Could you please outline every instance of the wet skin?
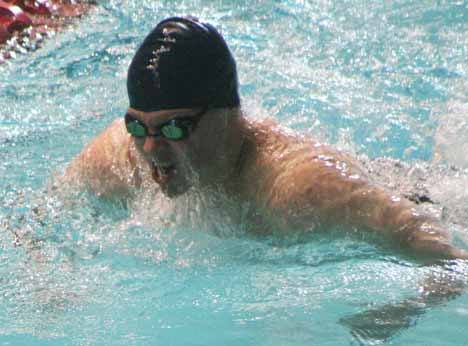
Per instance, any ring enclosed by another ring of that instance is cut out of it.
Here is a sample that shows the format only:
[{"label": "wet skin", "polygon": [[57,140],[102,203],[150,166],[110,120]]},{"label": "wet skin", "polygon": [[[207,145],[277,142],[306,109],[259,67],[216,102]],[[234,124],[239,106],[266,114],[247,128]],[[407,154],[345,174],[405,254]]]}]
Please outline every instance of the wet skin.
[{"label": "wet skin", "polygon": [[[164,194],[173,197],[184,193],[190,186],[190,169],[191,165],[197,164],[197,158],[190,149],[195,144],[190,142],[190,138],[175,141],[167,139],[162,136],[158,137],[149,136],[141,138],[137,137],[132,137],[134,145],[137,151],[150,168],[154,180],[159,186]],[[156,112],[143,112],[130,108],[127,112],[132,118],[138,120],[147,127],[149,135],[154,135],[156,129],[170,120],[177,118],[187,118],[194,117],[196,112],[192,109],[179,109]]]},{"label": "wet skin", "polygon": [[[185,139],[178,141],[149,137],[138,139],[129,135],[122,120],[117,120],[84,149],[67,170],[65,178],[80,182],[100,195],[110,197],[126,196],[143,184],[157,185],[160,191],[171,198],[184,193],[191,187],[200,191],[216,191],[236,201],[240,206],[248,202],[250,209],[252,232],[270,233],[307,232],[342,226],[347,229],[354,228],[382,234],[397,248],[403,250],[414,256],[434,259],[445,258],[468,258],[467,253],[451,246],[448,233],[429,217],[418,213],[413,203],[389,192],[370,182],[358,165],[351,157],[328,146],[315,142],[311,139],[281,128],[273,121],[255,121],[243,116],[238,109],[214,109],[204,115],[194,131]],[[195,115],[199,109],[187,109],[167,110],[148,113],[129,108],[128,114],[142,122],[151,133],[166,121],[176,117],[189,117]],[[144,174],[145,167],[151,169],[151,174]]]},{"label": "wet skin", "polygon": [[141,138],[130,136],[130,146],[134,146],[139,157],[143,159],[150,168],[153,180],[158,184],[164,194],[170,197],[175,197],[187,191],[192,185],[205,186],[216,184],[227,179],[231,165],[231,161],[237,158],[237,153],[239,138],[231,138],[226,134],[227,128],[232,122],[223,114],[217,114],[217,111],[208,110],[202,114],[195,126],[189,133],[187,137],[180,140],[171,140],[161,136],[155,137],[153,136],[162,125],[173,119],[181,118],[188,119],[195,119],[202,109],[175,109],[152,112],[144,112],[129,108],[126,114],[139,121],[148,129],[149,136]]}]

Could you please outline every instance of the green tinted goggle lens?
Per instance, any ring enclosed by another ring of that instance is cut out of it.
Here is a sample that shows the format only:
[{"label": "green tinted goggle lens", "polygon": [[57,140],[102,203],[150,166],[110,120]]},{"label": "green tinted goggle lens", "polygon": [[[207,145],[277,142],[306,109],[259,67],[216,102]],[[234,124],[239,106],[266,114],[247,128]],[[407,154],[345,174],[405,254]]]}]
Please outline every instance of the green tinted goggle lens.
[{"label": "green tinted goggle lens", "polygon": [[[177,119],[172,119],[169,123],[162,125],[154,136],[162,136],[167,139],[172,140],[180,140],[186,137],[188,133],[189,124],[185,120],[183,123]],[[146,127],[137,120],[130,120],[126,122],[126,126],[127,130],[132,136],[140,138],[150,136],[147,131]]]},{"label": "green tinted goggle lens", "polygon": [[135,137],[141,138],[149,136],[156,137],[163,137],[170,140],[182,140],[189,136],[189,132],[193,131],[202,116],[207,110],[207,108],[203,108],[200,112],[193,116],[189,117],[181,117],[170,120],[154,130],[154,134],[149,134],[145,125],[127,113],[125,116],[125,122],[128,133]]},{"label": "green tinted goggle lens", "polygon": [[185,133],[183,129],[175,125],[171,124],[160,127],[161,128],[161,132],[166,138],[174,140],[180,139],[184,137],[184,133]]},{"label": "green tinted goggle lens", "polygon": [[135,120],[126,123],[127,130],[132,136],[139,137],[144,137],[147,135],[146,128],[141,124],[137,121]]}]

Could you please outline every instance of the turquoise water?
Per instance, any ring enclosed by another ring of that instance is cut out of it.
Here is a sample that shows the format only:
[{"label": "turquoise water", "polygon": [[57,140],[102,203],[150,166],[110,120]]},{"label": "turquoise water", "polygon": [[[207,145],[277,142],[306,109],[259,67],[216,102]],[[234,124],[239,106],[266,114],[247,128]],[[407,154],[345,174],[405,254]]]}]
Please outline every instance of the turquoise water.
[{"label": "turquoise water", "polygon": [[[171,202],[157,198],[162,208],[151,208],[152,199],[145,195],[127,208],[78,193],[73,199],[60,197],[49,189],[51,177],[64,169],[73,156],[113,119],[123,115],[127,105],[125,78],[127,66],[138,43],[159,20],[169,15],[194,14],[220,27],[237,58],[244,108],[251,117],[273,116],[285,125],[371,158],[385,156],[425,168],[425,178],[441,201],[444,220],[452,233],[467,234],[468,176],[462,152],[445,162],[439,139],[468,143],[468,135],[458,130],[467,124],[459,109],[467,110],[468,5],[463,1],[349,1],[343,2],[321,1],[111,1],[102,1],[88,17],[48,41],[41,49],[0,66],[0,330],[0,345],[355,345],[359,344],[424,345],[468,345],[468,294],[463,294],[441,304],[419,308],[400,325],[401,314],[388,320],[385,326],[370,326],[368,332],[355,333],[345,321],[372,308],[387,306],[418,295],[423,280],[429,276],[453,276],[455,280],[467,280],[467,265],[453,264],[450,273],[442,267],[423,267],[359,237],[318,235],[302,243],[250,239],[221,215],[204,213],[204,200],[191,205],[189,197],[178,201],[176,212],[191,214],[190,225],[174,219]],[[437,163],[461,166],[456,170],[434,165],[437,156],[443,156]],[[454,116],[454,128],[441,128]],[[15,245],[15,233],[26,241]]]}]

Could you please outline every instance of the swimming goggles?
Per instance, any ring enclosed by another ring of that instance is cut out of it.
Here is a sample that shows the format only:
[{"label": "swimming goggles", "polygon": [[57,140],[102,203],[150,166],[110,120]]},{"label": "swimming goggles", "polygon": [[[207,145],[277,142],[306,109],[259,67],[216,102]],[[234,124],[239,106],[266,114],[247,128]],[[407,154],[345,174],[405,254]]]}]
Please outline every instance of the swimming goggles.
[{"label": "swimming goggles", "polygon": [[205,108],[194,116],[186,117],[182,117],[174,118],[162,124],[154,129],[154,134],[149,134],[148,129],[144,124],[127,113],[125,116],[125,122],[128,133],[134,137],[138,138],[151,137],[162,137],[169,140],[176,141],[186,139],[195,128],[202,116],[206,113],[207,109]]}]

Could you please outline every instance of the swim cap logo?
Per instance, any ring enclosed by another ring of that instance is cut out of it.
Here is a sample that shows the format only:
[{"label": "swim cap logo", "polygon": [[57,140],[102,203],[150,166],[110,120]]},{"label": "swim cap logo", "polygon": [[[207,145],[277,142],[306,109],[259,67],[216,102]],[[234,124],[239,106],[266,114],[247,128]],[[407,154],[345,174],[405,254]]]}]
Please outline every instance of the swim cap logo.
[{"label": "swim cap logo", "polygon": [[160,57],[161,55],[170,51],[170,48],[166,48],[165,46],[162,46],[156,50],[152,52],[152,58],[147,62],[149,63],[146,67],[146,69],[152,71],[156,80],[157,80],[157,84],[156,87],[159,88],[161,87],[160,84],[159,72],[158,71]]},{"label": "swim cap logo", "polygon": [[161,55],[167,53],[171,51],[171,47],[167,47],[163,44],[175,44],[177,39],[169,36],[171,32],[175,31],[165,27],[161,33],[165,36],[161,39],[156,40],[162,43],[162,45],[157,49],[152,52],[152,58],[149,59],[146,69],[152,71],[157,81],[157,88],[161,88],[160,84],[159,71],[158,73],[159,63]]}]

